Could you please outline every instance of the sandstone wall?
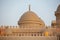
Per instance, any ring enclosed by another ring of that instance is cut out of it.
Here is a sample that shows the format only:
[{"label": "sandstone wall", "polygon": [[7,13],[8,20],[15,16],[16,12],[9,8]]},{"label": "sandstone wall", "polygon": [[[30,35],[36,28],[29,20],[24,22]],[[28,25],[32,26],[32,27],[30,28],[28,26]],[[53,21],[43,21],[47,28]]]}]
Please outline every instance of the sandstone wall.
[{"label": "sandstone wall", "polygon": [[5,36],[7,37],[2,36],[2,38],[0,35],[0,40],[57,40],[57,37],[53,36],[47,36],[49,37],[45,36]]}]

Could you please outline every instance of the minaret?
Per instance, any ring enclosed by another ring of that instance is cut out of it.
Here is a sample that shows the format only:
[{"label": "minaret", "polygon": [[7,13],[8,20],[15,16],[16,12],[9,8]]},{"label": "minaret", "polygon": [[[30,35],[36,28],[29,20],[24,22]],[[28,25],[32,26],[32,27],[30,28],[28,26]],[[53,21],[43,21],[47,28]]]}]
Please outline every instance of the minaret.
[{"label": "minaret", "polygon": [[59,5],[55,13],[56,19],[56,30],[57,40],[60,40],[60,5]]},{"label": "minaret", "polygon": [[56,27],[59,28],[60,28],[60,5],[59,5],[55,13],[56,19]]}]

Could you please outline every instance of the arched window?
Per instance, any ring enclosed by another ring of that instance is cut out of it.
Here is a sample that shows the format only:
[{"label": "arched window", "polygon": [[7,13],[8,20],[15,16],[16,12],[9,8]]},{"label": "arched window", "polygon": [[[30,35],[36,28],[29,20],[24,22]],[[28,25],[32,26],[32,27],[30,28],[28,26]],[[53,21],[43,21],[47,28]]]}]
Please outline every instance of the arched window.
[{"label": "arched window", "polygon": [[38,35],[39,37],[39,34]]},{"label": "arched window", "polygon": [[30,35],[33,36],[33,34]]},{"label": "arched window", "polygon": [[36,34],[33,35],[36,36]]},{"label": "arched window", "polygon": [[18,35],[21,36],[21,34]]},{"label": "arched window", "polygon": [[24,36],[24,34],[21,35]]}]

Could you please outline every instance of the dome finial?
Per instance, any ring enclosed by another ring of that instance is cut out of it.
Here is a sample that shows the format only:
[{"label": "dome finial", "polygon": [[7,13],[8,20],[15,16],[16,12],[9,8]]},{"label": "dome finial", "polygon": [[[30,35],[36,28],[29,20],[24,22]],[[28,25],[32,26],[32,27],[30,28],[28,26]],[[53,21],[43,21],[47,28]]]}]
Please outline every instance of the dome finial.
[{"label": "dome finial", "polygon": [[30,4],[29,6],[29,12],[30,10]]}]

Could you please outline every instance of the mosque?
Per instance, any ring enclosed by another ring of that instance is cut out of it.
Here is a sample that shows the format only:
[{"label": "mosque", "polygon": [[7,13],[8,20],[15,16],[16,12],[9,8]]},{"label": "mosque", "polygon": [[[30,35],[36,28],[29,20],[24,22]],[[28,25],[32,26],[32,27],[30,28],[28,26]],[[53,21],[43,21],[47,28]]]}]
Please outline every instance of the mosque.
[{"label": "mosque", "polygon": [[[49,40],[60,40],[60,4],[55,12],[56,20],[53,20],[51,24],[51,27],[46,27],[46,25],[45,25],[44,21],[40,17],[37,16],[36,13],[32,11],[31,12],[30,5],[29,5],[29,10],[22,15],[21,18],[18,20],[18,26],[0,26],[0,37],[3,37],[3,38],[0,38],[0,40],[5,40],[4,37],[7,37],[8,39],[5,39],[8,40],[9,38],[8,37],[12,37],[13,38],[14,35],[15,38],[14,39],[15,39],[16,37],[32,37],[32,38],[29,39],[29,38],[25,38],[25,39],[24,38],[21,38],[21,40],[41,40],[40,38],[37,38],[37,37],[44,37],[44,38],[41,39],[43,40],[43,39],[45,40],[48,40],[49,39]],[[52,37],[52,38],[50,38],[50,39],[46,37]],[[33,37],[36,37],[36,39],[34,38]],[[55,36],[57,39],[55,39]],[[44,39],[45,37],[46,39]],[[54,37],[54,39],[53,38]],[[10,38],[11,39],[11,38]],[[18,38],[17,38],[18,39]],[[33,38],[33,39],[32,39]],[[12,39],[13,40],[13,39]],[[20,39],[19,40],[20,40]]]}]

